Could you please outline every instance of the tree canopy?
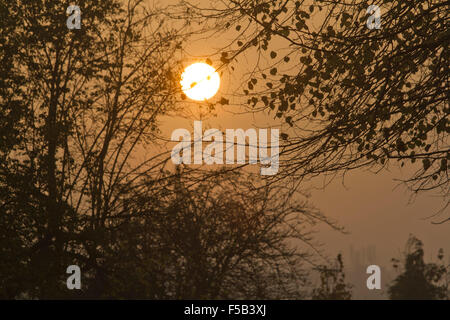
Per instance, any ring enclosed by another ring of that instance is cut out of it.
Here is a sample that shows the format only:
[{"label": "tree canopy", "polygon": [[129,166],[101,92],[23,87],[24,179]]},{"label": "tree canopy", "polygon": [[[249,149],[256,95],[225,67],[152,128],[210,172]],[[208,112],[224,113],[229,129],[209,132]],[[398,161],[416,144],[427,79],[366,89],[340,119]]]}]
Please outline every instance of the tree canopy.
[{"label": "tree canopy", "polygon": [[[180,298],[303,297],[302,284],[307,282],[305,264],[311,257],[311,227],[318,222],[329,222],[321,213],[303,203],[293,202],[289,191],[262,184],[253,185],[243,173],[226,174],[222,171],[205,174],[197,170],[168,170],[166,164],[170,157],[166,151],[156,152],[160,117],[176,110],[179,66],[177,54],[191,32],[186,26],[190,21],[173,23],[164,8],[151,7],[141,0],[78,1],[82,16],[82,28],[70,30],[66,27],[66,5],[55,1],[0,1],[0,113],[0,298]],[[66,286],[66,268],[70,265],[78,265],[84,274],[82,290],[69,291]],[[303,242],[303,247],[293,246],[288,239]],[[150,145],[154,151],[147,154]]]},{"label": "tree canopy", "polygon": [[404,256],[401,260],[397,259],[393,259],[394,266],[399,272],[398,276],[392,282],[389,287],[388,292],[391,300],[429,300],[448,299],[449,295],[449,289],[448,276],[450,272],[449,266],[445,265],[443,249],[439,250],[437,263],[431,262],[427,264],[424,260],[424,250],[422,241],[411,235],[407,242],[406,248]]},{"label": "tree canopy", "polygon": [[[281,159],[281,171],[277,178],[287,177],[296,179],[324,174],[336,174],[360,167],[383,169],[392,162],[410,166],[417,172],[406,181],[413,191],[434,190],[441,191],[446,200],[449,193],[448,162],[450,157],[448,135],[450,131],[449,120],[449,23],[448,18],[449,1],[435,0],[417,2],[388,0],[310,1],[296,1],[280,0],[274,1],[230,0],[223,2],[216,2],[208,8],[191,7],[192,11],[207,21],[213,19],[221,30],[235,33],[234,40],[225,46],[220,57],[224,65],[239,65],[246,55],[254,62],[241,94],[247,97],[246,104],[253,111],[266,111],[284,122],[282,136],[285,141]],[[369,29],[366,24],[370,16],[367,11],[370,5],[380,6],[381,29]],[[237,103],[243,102],[238,96]]]},{"label": "tree canopy", "polygon": [[78,1],[82,14],[82,29],[69,30],[66,25],[66,3],[36,0],[15,2],[1,0],[0,7],[2,36],[0,50],[2,60],[0,78],[0,110],[2,114],[0,122],[0,219],[2,252],[1,265],[2,274],[8,274],[2,285],[2,296],[14,297],[17,292],[26,292],[32,297],[57,297],[65,292],[61,290],[66,268],[74,258],[81,257],[90,261],[95,260],[99,252],[97,230],[107,229],[111,215],[119,214],[115,207],[117,202],[129,189],[130,183],[155,170],[159,172],[163,160],[156,155],[144,161],[131,164],[129,160],[152,139],[157,131],[157,118],[173,106],[174,79],[170,75],[176,67],[175,54],[185,35],[173,25],[163,23],[162,12],[145,6],[142,1],[129,1],[126,6],[116,0]]}]

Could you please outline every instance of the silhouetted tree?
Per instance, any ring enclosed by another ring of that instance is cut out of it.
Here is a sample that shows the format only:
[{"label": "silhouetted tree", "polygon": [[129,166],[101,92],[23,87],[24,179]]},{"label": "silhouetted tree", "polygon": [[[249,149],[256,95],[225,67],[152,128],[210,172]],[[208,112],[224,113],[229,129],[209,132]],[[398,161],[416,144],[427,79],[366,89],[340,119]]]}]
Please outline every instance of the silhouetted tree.
[{"label": "silhouetted tree", "polygon": [[135,155],[143,150],[154,140],[157,129],[157,117],[173,107],[176,79],[171,75],[178,72],[175,54],[188,32],[182,32],[168,21],[164,22],[163,11],[145,5],[141,0],[120,1],[116,0],[89,1],[81,0],[76,3],[81,8],[82,29],[69,30],[66,26],[66,3],[55,1],[2,1],[0,3],[0,56],[2,60],[0,74],[0,268],[1,273],[0,296],[10,298],[25,292],[30,297],[50,298],[68,295],[65,285],[65,271],[68,265],[79,264],[86,271],[95,270],[109,215],[118,214],[115,206],[122,193],[130,189],[132,181],[137,186],[141,177],[156,172],[155,179],[164,161],[156,152],[143,161],[135,161]]},{"label": "silhouetted tree", "polygon": [[[321,213],[303,203],[291,200],[284,188],[271,185],[265,186],[250,177],[246,177],[241,173],[218,173],[192,186],[193,177],[180,170],[179,175],[157,182],[149,180],[145,187],[132,197],[123,199],[123,205],[127,207],[130,214],[114,217],[108,238],[113,239],[104,249],[101,266],[103,281],[101,286],[104,291],[95,293],[97,297],[171,299],[258,299],[303,298],[307,297],[309,261],[314,260],[312,225],[327,221]],[[92,289],[97,285],[93,279]]]},{"label": "silhouetted tree", "polygon": [[442,249],[439,252],[438,257],[439,263],[424,263],[424,255],[423,242],[411,235],[407,242],[405,254],[402,262],[397,259],[393,259],[394,267],[401,272],[389,287],[389,295],[390,299],[399,300],[425,300],[448,299],[448,288],[449,267],[445,265],[443,260],[444,256]]}]

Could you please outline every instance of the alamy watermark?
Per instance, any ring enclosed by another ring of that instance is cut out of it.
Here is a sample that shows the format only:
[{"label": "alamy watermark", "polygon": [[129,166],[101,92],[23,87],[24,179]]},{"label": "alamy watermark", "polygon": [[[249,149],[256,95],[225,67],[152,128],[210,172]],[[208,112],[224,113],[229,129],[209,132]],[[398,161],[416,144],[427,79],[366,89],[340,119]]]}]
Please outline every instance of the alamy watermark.
[{"label": "alamy watermark", "polygon": [[66,13],[70,15],[67,19],[66,24],[68,29],[70,30],[77,29],[81,29],[81,11],[79,6],[73,5],[71,5],[67,8]]},{"label": "alamy watermark", "polygon": [[368,28],[372,30],[375,29],[381,29],[381,9],[376,5],[370,5],[367,9],[367,14],[371,14],[370,15],[367,20],[366,24]]},{"label": "alamy watermark", "polygon": [[[245,131],[242,129],[226,129],[225,140],[222,132],[217,129],[208,129],[203,134],[202,121],[194,121],[194,125],[193,140],[190,132],[186,129],[178,129],[174,130],[171,137],[171,141],[181,141],[172,149],[171,156],[173,164],[205,164],[209,165],[218,164],[224,164],[224,152],[225,154],[225,164],[245,164],[247,158],[249,164],[258,164],[258,159],[262,166],[260,170],[261,175],[274,175],[278,172],[279,166],[279,129],[270,129],[270,145],[268,139],[268,129],[259,129],[258,132],[252,128]],[[206,146],[203,150],[203,142],[211,142]],[[193,162],[192,159],[192,146],[193,148]],[[248,158],[246,151],[248,145]],[[270,155],[267,153],[270,148]],[[245,142],[248,138],[248,144]],[[237,154],[235,158],[235,150]]]},{"label": "alamy watermark", "polygon": [[71,274],[67,279],[66,284],[68,289],[70,290],[77,289],[81,289],[81,270],[79,266],[75,265],[71,265],[67,267],[66,272],[67,274]]},{"label": "alamy watermark", "polygon": [[370,274],[366,282],[366,285],[369,290],[373,290],[375,289],[380,290],[381,288],[381,270],[379,266],[377,265],[371,265],[367,267],[366,272],[368,274]]}]

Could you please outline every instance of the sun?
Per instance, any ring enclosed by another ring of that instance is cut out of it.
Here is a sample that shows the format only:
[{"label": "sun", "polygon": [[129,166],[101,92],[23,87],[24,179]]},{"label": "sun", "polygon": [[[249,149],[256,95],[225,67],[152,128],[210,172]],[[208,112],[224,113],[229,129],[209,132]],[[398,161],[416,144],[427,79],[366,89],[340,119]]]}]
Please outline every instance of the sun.
[{"label": "sun", "polygon": [[220,86],[220,76],[213,67],[205,63],[199,62],[191,65],[186,68],[181,76],[181,80],[180,83],[183,91],[189,98],[194,100],[201,101],[209,99],[213,97],[217,92]]}]

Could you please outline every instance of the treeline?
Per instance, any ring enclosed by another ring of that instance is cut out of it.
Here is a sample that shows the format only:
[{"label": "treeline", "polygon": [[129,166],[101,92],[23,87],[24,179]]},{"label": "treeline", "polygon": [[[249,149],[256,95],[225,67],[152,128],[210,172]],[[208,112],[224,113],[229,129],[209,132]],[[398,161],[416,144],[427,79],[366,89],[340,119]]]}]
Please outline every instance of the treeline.
[{"label": "treeline", "polygon": [[[384,285],[382,289],[389,299],[394,300],[448,300],[450,297],[450,265],[445,256],[443,249],[439,250],[435,262],[425,262],[424,257],[425,254],[423,242],[411,234],[405,247],[402,257],[392,259],[393,267],[397,275],[391,282]],[[312,298],[322,300],[349,300],[353,298],[352,291],[352,284],[346,281],[342,256],[338,255],[336,261],[332,264],[328,266],[322,266],[316,269],[320,275],[320,281],[318,286],[313,291]]]}]

